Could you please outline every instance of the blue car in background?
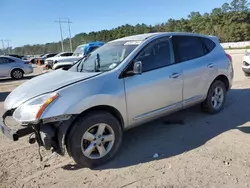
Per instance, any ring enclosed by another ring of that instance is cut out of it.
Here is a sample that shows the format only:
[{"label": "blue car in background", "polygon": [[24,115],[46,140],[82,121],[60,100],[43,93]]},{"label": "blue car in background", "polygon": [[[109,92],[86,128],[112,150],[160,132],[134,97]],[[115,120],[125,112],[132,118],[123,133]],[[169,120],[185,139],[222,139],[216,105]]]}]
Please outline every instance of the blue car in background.
[{"label": "blue car in background", "polygon": [[50,58],[50,59],[47,64],[46,68],[51,68],[55,70],[61,68],[68,68],[72,66],[75,63],[81,59],[86,56],[93,51],[103,45],[104,45],[104,42],[98,41],[94,41],[96,42],[91,42],[86,44],[80,45],[77,47],[72,56],[64,57],[58,57]]}]

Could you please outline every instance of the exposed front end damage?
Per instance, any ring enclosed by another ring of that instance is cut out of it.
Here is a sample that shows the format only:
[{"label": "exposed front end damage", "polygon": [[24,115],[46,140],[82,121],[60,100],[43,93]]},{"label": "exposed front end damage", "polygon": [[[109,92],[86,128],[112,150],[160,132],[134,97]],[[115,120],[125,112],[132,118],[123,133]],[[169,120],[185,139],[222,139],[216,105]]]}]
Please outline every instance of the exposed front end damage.
[{"label": "exposed front end damage", "polygon": [[42,146],[47,150],[52,150],[50,151],[55,152],[61,155],[65,155],[65,142],[66,134],[70,126],[74,120],[76,116],[74,115],[65,115],[41,120],[36,124],[23,124],[17,129],[12,129],[12,125],[11,125],[6,122],[6,118],[8,117],[12,117],[14,110],[9,110],[4,113],[2,117],[2,121],[0,121],[0,131],[6,136],[13,141],[17,141],[21,138],[27,136],[29,136],[29,143],[33,145],[36,141],[37,142],[39,147]]}]

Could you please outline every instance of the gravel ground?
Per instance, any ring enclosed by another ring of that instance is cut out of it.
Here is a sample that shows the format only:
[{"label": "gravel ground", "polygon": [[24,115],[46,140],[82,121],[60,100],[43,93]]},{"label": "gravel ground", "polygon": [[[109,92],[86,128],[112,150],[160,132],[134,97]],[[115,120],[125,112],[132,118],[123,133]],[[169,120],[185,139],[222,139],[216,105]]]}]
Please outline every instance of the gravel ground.
[{"label": "gravel ground", "polygon": [[[250,106],[250,83],[241,70],[241,63],[243,56],[242,51],[230,51],[234,61],[235,77],[234,84],[231,91],[229,92],[225,109],[220,114],[214,115],[203,114],[197,106],[150,123],[141,126],[126,132],[124,138],[121,150],[115,158],[110,163],[95,170],[91,170],[86,168],[79,168],[70,157],[61,157],[43,150],[42,155],[51,159],[41,163],[37,151],[37,145],[29,145],[26,137],[17,142],[12,142],[0,135],[0,187],[53,187],[57,188],[76,187],[117,187],[121,188],[140,187],[178,188],[185,187],[205,187],[203,188],[216,187],[224,188],[233,187],[250,187],[250,151],[248,143],[250,142],[250,117],[248,113]],[[0,112],[2,109],[3,102],[8,93],[25,80],[19,81],[13,81],[9,79],[0,80]],[[38,67],[36,73],[42,70]]]}]

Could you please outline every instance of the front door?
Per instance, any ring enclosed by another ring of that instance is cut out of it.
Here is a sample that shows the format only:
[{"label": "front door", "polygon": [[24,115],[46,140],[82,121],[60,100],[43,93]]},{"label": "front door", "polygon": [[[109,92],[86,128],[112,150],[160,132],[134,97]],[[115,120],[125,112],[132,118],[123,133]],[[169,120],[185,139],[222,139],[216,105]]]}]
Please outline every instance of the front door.
[{"label": "front door", "polygon": [[152,42],[145,47],[136,57],[133,62],[142,61],[142,75],[135,75],[130,77],[126,77],[124,81],[125,82],[125,86],[127,105],[127,111],[130,125],[140,123],[143,121],[148,121],[149,119],[153,119],[166,113],[182,108],[182,92],[183,82],[181,64],[174,64],[174,58],[172,46],[170,38],[161,38]]}]

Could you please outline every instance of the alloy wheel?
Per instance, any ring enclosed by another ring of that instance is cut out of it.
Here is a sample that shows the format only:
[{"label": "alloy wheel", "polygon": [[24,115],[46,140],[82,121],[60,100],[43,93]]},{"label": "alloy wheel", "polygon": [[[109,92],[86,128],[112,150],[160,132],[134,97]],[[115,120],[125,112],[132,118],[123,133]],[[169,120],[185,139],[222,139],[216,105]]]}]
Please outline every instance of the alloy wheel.
[{"label": "alloy wheel", "polygon": [[107,154],[109,153],[113,146],[114,145],[115,137],[113,129],[108,125],[103,123],[99,123],[101,124],[96,124],[90,127],[83,135],[81,141],[81,149],[84,155],[89,158],[92,159],[99,159],[103,157]]},{"label": "alloy wheel", "polygon": [[214,90],[211,98],[211,102],[214,109],[218,109],[222,107],[224,100],[224,92],[223,88],[219,87],[221,86],[216,86]]}]

